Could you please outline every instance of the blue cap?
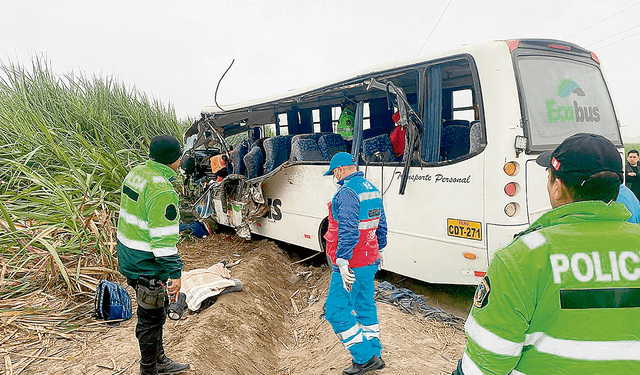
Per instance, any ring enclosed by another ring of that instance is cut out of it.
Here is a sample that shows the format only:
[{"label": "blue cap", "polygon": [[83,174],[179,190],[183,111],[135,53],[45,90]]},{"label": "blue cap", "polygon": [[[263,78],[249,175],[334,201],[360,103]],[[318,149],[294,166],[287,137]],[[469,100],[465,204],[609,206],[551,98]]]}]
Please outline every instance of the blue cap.
[{"label": "blue cap", "polygon": [[337,152],[332,158],[330,162],[329,170],[323,174],[326,176],[331,175],[334,169],[338,167],[345,166],[350,166],[355,165],[352,155],[346,152]]}]

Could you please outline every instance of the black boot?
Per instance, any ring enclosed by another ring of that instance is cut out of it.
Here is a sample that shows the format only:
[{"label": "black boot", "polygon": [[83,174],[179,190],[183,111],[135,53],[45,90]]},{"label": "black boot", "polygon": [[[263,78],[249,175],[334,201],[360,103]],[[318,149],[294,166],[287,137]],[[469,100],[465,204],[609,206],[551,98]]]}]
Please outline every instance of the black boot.
[{"label": "black boot", "polygon": [[153,363],[146,363],[141,361],[140,364],[140,375],[158,375],[157,367],[155,362]]},{"label": "black boot", "polygon": [[382,369],[385,367],[384,361],[375,354],[367,363],[363,364],[358,364],[352,361],[352,365],[344,370],[343,373],[345,375],[361,375],[371,371]]},{"label": "black boot", "polygon": [[161,346],[160,354],[157,359],[157,364],[156,366],[158,375],[164,374],[168,374],[177,373],[189,369],[190,365],[188,364],[183,364],[177,363],[170,359],[164,354],[164,351]]}]

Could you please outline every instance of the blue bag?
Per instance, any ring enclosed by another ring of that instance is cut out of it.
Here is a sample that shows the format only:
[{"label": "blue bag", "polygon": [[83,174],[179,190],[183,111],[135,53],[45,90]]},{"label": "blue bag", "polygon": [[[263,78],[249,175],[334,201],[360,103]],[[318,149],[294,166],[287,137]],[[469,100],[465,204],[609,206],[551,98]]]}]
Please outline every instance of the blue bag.
[{"label": "blue bag", "polygon": [[123,286],[113,282],[104,279],[99,281],[96,289],[95,298],[95,315],[98,319],[111,320],[129,320],[132,316],[132,304],[129,294]]}]

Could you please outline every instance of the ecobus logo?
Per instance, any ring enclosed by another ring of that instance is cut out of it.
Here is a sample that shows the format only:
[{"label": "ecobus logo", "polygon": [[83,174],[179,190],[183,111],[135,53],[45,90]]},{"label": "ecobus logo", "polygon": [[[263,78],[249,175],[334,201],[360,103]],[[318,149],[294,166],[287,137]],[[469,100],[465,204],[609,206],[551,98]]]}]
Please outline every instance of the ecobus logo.
[{"label": "ecobus logo", "polygon": [[[555,99],[546,99],[546,110],[549,123],[566,122],[600,122],[599,108],[596,106],[580,106],[577,100],[573,100],[572,104],[566,105],[566,103],[557,103]],[[559,82],[557,90],[557,95],[561,98],[567,98],[573,94],[578,97],[584,97],[585,93],[576,82],[570,79],[564,79]]]}]

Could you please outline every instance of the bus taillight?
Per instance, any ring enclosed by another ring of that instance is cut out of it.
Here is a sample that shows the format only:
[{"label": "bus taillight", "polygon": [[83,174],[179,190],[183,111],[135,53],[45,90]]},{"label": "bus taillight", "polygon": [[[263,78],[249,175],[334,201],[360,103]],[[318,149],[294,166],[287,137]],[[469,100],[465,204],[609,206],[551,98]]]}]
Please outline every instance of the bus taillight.
[{"label": "bus taillight", "polygon": [[563,45],[555,44],[548,44],[548,48],[556,49],[566,51],[570,51],[571,49],[571,47]]}]

